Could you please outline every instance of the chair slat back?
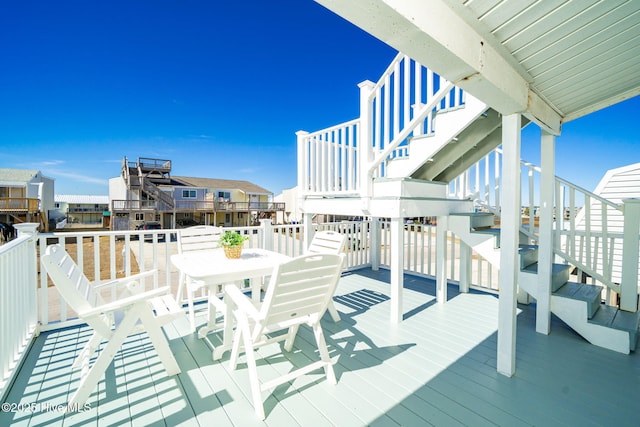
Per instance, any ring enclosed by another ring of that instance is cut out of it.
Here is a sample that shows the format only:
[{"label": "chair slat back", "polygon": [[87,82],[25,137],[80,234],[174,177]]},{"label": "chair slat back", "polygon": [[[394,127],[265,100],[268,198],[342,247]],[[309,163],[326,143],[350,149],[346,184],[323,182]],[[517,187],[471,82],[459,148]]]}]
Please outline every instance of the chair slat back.
[{"label": "chair slat back", "polygon": [[218,242],[223,233],[222,227],[208,226],[196,226],[178,230],[177,234],[178,250],[179,253],[183,253],[193,251],[212,249],[218,248]]},{"label": "chair slat back", "polygon": [[338,254],[343,252],[346,238],[347,236],[336,231],[326,230],[316,232],[306,252],[307,254],[320,253]]},{"label": "chair slat back", "polygon": [[330,300],[335,291],[341,272],[341,268],[344,255],[332,254],[311,254],[301,256],[280,265],[275,268],[262,305],[261,314],[264,320],[261,325],[268,329],[272,325],[303,323],[308,321],[310,316],[316,316],[318,320],[325,311]]},{"label": "chair slat back", "polygon": [[47,272],[61,295],[70,307],[77,313],[81,313],[87,310],[105,303],[100,296],[94,289],[91,283],[80,270],[77,265],[66,251],[60,245],[56,244],[47,247],[45,253],[42,257],[42,262]]}]

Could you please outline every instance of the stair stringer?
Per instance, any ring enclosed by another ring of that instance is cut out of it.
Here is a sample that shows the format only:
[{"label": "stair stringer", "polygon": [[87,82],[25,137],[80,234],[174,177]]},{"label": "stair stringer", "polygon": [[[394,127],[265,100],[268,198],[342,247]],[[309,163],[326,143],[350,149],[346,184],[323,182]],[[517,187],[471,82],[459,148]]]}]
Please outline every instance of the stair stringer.
[{"label": "stair stringer", "polygon": [[451,231],[461,240],[493,265],[499,265],[500,261],[500,250],[497,244],[495,235],[487,233],[479,233],[471,231],[469,216],[463,215],[452,215],[448,217],[448,229]]},{"label": "stair stringer", "polygon": [[410,177],[431,158],[449,143],[465,129],[478,119],[489,107],[469,94],[465,94],[465,107],[437,113],[434,120],[434,133],[430,135],[421,135],[411,138],[409,149],[409,156],[390,159],[387,161],[386,178]]},{"label": "stair stringer", "polygon": [[618,352],[626,354],[630,354],[629,334],[628,332],[588,322],[587,313],[587,302],[573,299],[551,294],[551,311],[559,318],[579,334],[592,344]]},{"label": "stair stringer", "polygon": [[[593,345],[629,355],[630,349],[630,340],[628,332],[594,323],[588,321],[588,302],[551,294],[551,312]],[[500,268],[500,248],[495,246],[496,236],[472,230],[472,220],[471,215],[450,215],[448,221],[448,228],[461,240],[471,247],[480,255],[497,268]],[[518,273],[518,287],[526,292],[534,298],[538,296],[538,275],[521,269]]]}]

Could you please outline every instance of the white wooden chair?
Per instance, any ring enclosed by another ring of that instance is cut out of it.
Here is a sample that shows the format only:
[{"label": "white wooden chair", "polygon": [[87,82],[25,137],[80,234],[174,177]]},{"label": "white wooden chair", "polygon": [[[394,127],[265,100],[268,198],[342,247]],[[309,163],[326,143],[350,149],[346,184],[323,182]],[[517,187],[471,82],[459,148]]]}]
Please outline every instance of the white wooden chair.
[{"label": "white wooden chair", "polygon": [[[338,254],[343,253],[346,237],[347,236],[336,231],[327,230],[323,231],[319,231],[314,234],[309,246],[304,254],[328,253],[333,254]],[[327,310],[330,314],[334,322],[338,322],[340,318],[339,314],[334,304],[332,298],[328,305]]]},{"label": "white wooden chair", "polygon": [[[225,292],[228,299],[234,306],[234,313],[237,323],[230,361],[232,370],[236,369],[241,348],[245,350],[255,411],[260,419],[264,419],[265,415],[261,393],[314,370],[323,368],[327,379],[334,385],[336,380],[320,321],[334,293],[341,273],[344,254],[314,254],[300,256],[275,267],[262,303],[257,306],[234,285],[225,285]],[[320,357],[320,360],[276,378],[261,385],[258,378],[256,362],[255,348],[275,342],[286,340],[284,345],[285,351],[291,351],[300,324],[307,324],[313,329]],[[288,333],[268,337],[267,334],[280,331],[288,329]]]},{"label": "white wooden chair", "polygon": [[[124,341],[128,336],[142,331],[146,331],[168,374],[172,375],[180,373],[180,369],[172,353],[161,327],[185,314],[170,292],[170,286],[145,291],[138,280],[155,272],[153,270],[125,278],[112,281],[99,286],[93,286],[66,251],[59,245],[50,245],[41,259],[43,266],[63,298],[79,317],[93,329],[93,334],[72,365],[72,369],[82,368],[80,384],[68,403],[68,408],[72,409],[76,404],[82,406],[89,397]],[[108,285],[116,287],[120,294],[115,301],[105,302],[97,290]],[[90,361],[102,342],[106,342],[95,361]]]},{"label": "white wooden chair", "polygon": [[[219,247],[218,242],[223,233],[222,227],[210,226],[195,226],[178,230],[177,239],[178,253],[181,254],[189,252],[215,249]],[[178,302],[182,300],[183,289],[186,289],[187,297],[189,318],[191,331],[195,332],[194,294],[198,289],[202,289],[204,284],[184,277],[186,276],[181,272],[179,278],[179,283],[177,293]]]}]

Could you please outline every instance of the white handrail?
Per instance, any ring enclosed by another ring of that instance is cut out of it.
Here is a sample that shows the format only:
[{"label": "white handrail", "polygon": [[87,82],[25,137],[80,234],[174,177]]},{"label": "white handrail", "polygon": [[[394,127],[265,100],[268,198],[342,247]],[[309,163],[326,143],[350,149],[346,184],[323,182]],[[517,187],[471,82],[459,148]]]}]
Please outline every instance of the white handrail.
[{"label": "white handrail", "polygon": [[21,361],[35,336],[39,333],[38,325],[37,271],[36,262],[35,242],[31,235],[21,233],[18,237],[10,242],[0,246],[0,397],[3,402],[9,385],[16,374]]},{"label": "white handrail", "polygon": [[[555,177],[555,186],[554,253],[568,263],[578,267],[578,277],[584,273],[591,277],[593,283],[599,283],[616,292],[620,292],[620,269],[623,237],[621,225],[624,221],[624,211],[622,206],[593,193],[560,177]],[[496,148],[450,184],[450,197],[472,197],[478,208],[489,211],[499,216],[500,212],[499,196],[502,184],[500,173],[502,152],[500,148]],[[541,168],[526,161],[521,161],[522,175],[523,214],[521,218],[520,231],[533,241],[538,239],[536,220],[538,207],[536,203],[539,192]],[[614,219],[618,220],[618,227],[611,225]]]}]

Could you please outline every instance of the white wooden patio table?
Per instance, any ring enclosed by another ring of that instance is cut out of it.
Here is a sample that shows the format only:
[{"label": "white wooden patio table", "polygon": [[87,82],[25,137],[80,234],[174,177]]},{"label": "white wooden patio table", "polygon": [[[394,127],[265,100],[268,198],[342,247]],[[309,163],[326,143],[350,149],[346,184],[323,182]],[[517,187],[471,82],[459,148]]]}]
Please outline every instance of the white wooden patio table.
[{"label": "white wooden patio table", "polygon": [[[223,249],[215,249],[189,252],[182,254],[175,254],[171,256],[171,262],[179,270],[184,273],[188,284],[195,283],[201,283],[209,289],[208,304],[208,323],[198,330],[198,336],[205,339],[209,332],[216,329],[216,309],[224,314],[224,322],[222,344],[214,347],[212,343],[207,339],[208,344],[213,348],[213,359],[217,360],[221,358],[225,351],[231,349],[233,330],[233,322],[230,304],[225,303],[224,298],[220,300],[218,286],[231,283],[241,284],[245,279],[256,279],[271,274],[276,265],[292,258],[279,253],[263,249],[253,248],[249,249],[243,249],[241,257],[237,259],[230,259],[225,256]],[[259,301],[261,280],[251,280],[252,294],[253,299]]]}]

